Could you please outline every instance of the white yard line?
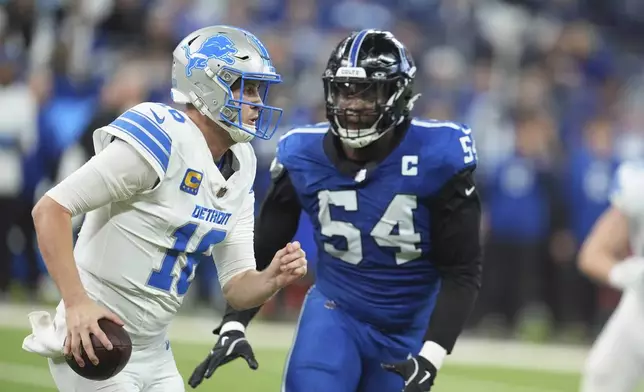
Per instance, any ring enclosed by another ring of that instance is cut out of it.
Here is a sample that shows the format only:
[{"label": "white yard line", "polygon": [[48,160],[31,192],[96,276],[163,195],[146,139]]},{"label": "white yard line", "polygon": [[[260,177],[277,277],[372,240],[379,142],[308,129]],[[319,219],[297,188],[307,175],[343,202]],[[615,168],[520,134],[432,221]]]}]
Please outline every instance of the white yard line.
[{"label": "white yard line", "polygon": [[[449,362],[457,364],[498,366],[511,368],[563,372],[580,372],[588,350],[584,347],[547,344],[535,344],[462,337],[458,342],[453,354],[449,358]],[[199,317],[177,316],[170,329],[170,337],[175,342],[182,343],[209,344],[214,342],[212,330],[220,320],[216,317]],[[248,331],[248,336],[254,347],[274,349],[287,349],[291,343],[294,331],[294,324],[286,323],[270,323],[258,322],[252,324]],[[29,328],[27,314],[31,311],[44,309],[35,305],[30,306],[7,304],[0,304],[0,326],[15,328]],[[53,314],[55,309],[47,309]]]}]

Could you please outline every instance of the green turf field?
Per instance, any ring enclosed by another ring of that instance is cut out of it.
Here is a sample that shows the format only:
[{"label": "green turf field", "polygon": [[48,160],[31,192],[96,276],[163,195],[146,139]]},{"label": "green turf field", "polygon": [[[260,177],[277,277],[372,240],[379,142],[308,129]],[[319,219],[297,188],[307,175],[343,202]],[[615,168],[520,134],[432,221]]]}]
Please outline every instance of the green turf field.
[{"label": "green turf field", "polygon": [[[504,369],[504,368],[447,365],[441,372],[433,391],[442,392],[472,391],[483,392],[569,392],[578,390],[578,376],[573,374]],[[22,341],[28,332],[27,330],[0,328],[0,344],[4,349],[0,351],[0,392],[36,392],[55,391],[44,359],[21,350]],[[283,364],[286,354],[284,350],[265,350],[256,350],[261,369],[254,371],[249,370],[243,362],[234,363],[223,367],[209,380],[200,386],[197,390],[224,392],[279,391]],[[210,345],[180,344],[173,344],[173,350],[182,375],[187,378],[194,367],[210,349]]]}]

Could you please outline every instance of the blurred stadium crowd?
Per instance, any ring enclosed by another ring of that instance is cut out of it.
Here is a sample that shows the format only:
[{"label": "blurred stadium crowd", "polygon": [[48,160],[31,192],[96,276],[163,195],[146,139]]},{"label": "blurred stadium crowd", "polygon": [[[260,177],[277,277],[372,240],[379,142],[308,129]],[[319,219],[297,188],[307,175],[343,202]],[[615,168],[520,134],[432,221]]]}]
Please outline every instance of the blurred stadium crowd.
[{"label": "blurred stadium crowd", "polygon": [[[473,128],[481,163],[477,179],[484,198],[486,251],[484,286],[471,322],[473,329],[515,336],[525,320],[537,314],[555,334],[576,328],[590,337],[614,305],[614,295],[595,286],[576,271],[575,253],[595,220],[607,206],[612,174],[620,160],[638,158],[644,154],[644,40],[644,2],[633,0],[523,0],[131,0],[0,0],[0,296],[16,301],[15,286],[35,300],[43,295],[44,270],[37,254],[30,214],[31,205],[50,187],[89,158],[93,152],[91,133],[134,104],[147,100],[169,102],[171,52],[180,39],[193,30],[210,24],[227,24],[248,28],[263,40],[285,82],[274,91],[272,104],[286,109],[282,132],[291,127],[325,120],[321,76],[329,51],[347,32],[364,28],[389,29],[409,47],[420,69],[415,88],[423,94],[416,108],[419,116],[467,123]],[[201,263],[195,297],[209,305],[218,299],[212,263]],[[256,188],[259,200],[269,181],[267,172],[277,138],[254,143],[260,162]],[[272,309],[280,316],[298,310],[301,291],[296,287],[284,292]],[[309,222],[304,217],[298,237],[313,256]]]}]

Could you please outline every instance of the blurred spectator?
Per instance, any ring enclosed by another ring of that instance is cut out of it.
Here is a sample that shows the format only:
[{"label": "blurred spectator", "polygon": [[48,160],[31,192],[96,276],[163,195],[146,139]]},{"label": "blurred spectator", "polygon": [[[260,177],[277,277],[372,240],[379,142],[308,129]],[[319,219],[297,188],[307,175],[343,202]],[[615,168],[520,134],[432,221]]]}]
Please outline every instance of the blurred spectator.
[{"label": "blurred spectator", "polygon": [[546,273],[547,241],[551,222],[550,218],[553,201],[556,197],[555,182],[553,175],[553,158],[549,149],[549,129],[553,126],[550,118],[543,113],[529,113],[518,114],[516,121],[516,141],[514,153],[498,164],[496,168],[480,181],[485,209],[489,217],[489,234],[485,248],[484,284],[479,299],[479,309],[475,316],[478,321],[487,316],[494,316],[494,326],[511,333],[518,324],[521,310],[528,304],[548,301],[544,294],[547,290],[541,277]]},{"label": "blurred spectator", "polygon": [[[573,151],[569,158],[564,172],[562,188],[566,195],[566,205],[565,212],[568,216],[570,229],[569,236],[570,244],[559,243],[560,248],[571,246],[575,253],[590,231],[595,221],[609,205],[609,193],[613,175],[618,165],[613,146],[613,123],[611,119],[600,115],[594,118],[586,124],[583,133],[583,144]],[[589,279],[577,272],[574,261],[574,255],[563,254],[561,260],[568,263],[565,293],[562,297],[566,307],[569,320],[579,325],[591,326],[595,322],[597,302],[597,288]]]},{"label": "blurred spectator", "polygon": [[148,92],[145,75],[142,68],[132,64],[124,64],[104,84],[100,94],[100,102],[98,107],[89,123],[78,137],[79,144],[82,154],[80,161],[76,160],[76,165],[68,160],[72,160],[71,154],[76,154],[73,148],[68,149],[61,163],[61,171],[57,177],[60,181],[94,155],[93,133],[97,129],[109,124],[122,113],[139,103],[147,99]]},{"label": "blurred spectator", "polygon": [[[29,200],[25,204],[22,199],[23,185],[23,159],[34,148],[37,138],[37,102],[27,83],[18,79],[20,65],[17,58],[10,58],[7,53],[0,53],[0,108],[0,159],[0,225],[0,297],[6,295],[9,288],[13,255],[20,251],[9,243],[9,235],[23,209],[31,210]],[[30,282],[34,290],[38,273],[36,267],[31,264]]]}]

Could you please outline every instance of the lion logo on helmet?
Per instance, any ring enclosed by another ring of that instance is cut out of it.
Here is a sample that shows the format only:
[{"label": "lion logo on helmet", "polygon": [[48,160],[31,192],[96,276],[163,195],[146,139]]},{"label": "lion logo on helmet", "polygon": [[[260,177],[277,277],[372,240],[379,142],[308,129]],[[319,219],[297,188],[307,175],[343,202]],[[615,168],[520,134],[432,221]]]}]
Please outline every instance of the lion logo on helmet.
[{"label": "lion logo on helmet", "polygon": [[223,34],[217,34],[206,39],[195,52],[191,52],[188,45],[184,45],[183,48],[188,59],[188,63],[186,67],[186,76],[191,76],[194,69],[204,70],[206,68],[208,60],[215,58],[220,60],[229,65],[233,65],[235,61],[232,55],[236,54],[238,51],[234,43],[230,38]]}]

